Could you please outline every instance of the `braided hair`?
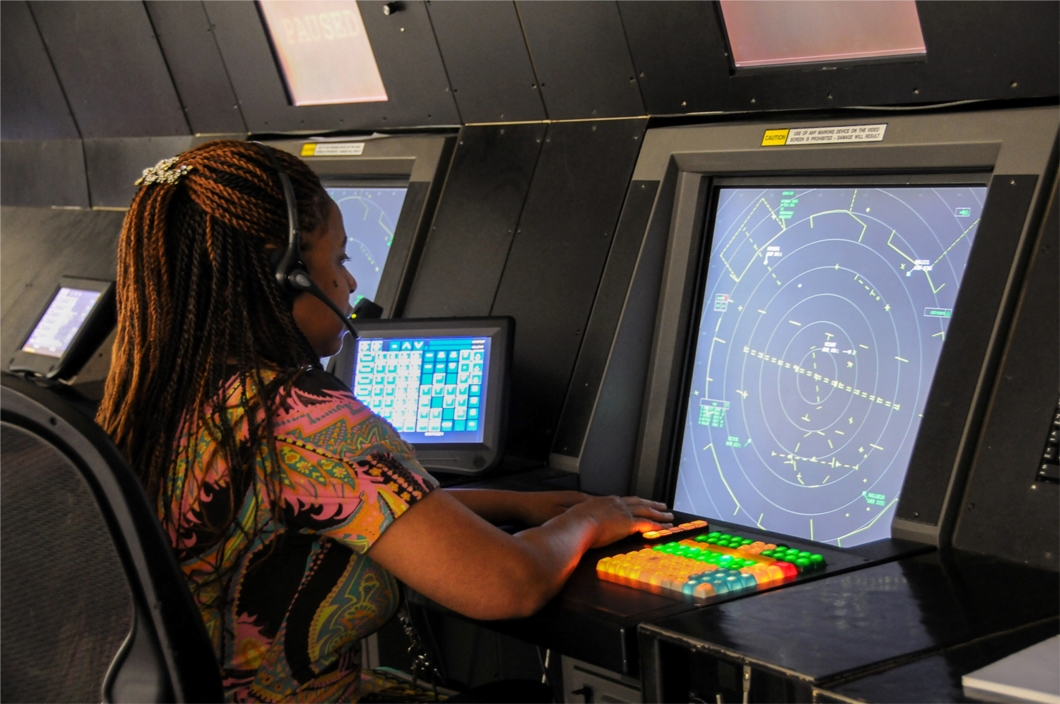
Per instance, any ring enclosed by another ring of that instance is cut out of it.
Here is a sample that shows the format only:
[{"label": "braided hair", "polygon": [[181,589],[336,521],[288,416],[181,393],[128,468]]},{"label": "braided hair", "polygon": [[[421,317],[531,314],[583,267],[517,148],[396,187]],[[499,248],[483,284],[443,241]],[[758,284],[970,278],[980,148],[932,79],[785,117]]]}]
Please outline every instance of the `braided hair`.
[{"label": "braided hair", "polygon": [[[185,152],[169,165],[170,178],[149,179],[138,191],[125,218],[119,242],[117,288],[118,322],[112,362],[97,420],[131,462],[170,536],[181,536],[180,501],[166,477],[178,466],[178,432],[194,439],[205,430],[218,440],[221,458],[231,473],[232,500],[202,526],[196,526],[197,540],[218,544],[232,528],[242,529],[236,518],[242,491],[253,490],[260,456],[241,448],[266,446],[264,490],[277,522],[282,514],[279,472],[272,421],[285,393],[303,372],[320,362],[292,315],[290,296],[277,285],[269,254],[287,248],[288,226],[286,205],[276,169],[263,145],[232,141],[214,141]],[[329,199],[318,178],[303,161],[282,151],[272,150],[291,180],[307,249],[326,223]],[[228,421],[221,392],[225,382],[237,376],[244,442]],[[194,443],[187,443],[185,471],[192,472]],[[224,581],[219,560],[211,581]]]}]

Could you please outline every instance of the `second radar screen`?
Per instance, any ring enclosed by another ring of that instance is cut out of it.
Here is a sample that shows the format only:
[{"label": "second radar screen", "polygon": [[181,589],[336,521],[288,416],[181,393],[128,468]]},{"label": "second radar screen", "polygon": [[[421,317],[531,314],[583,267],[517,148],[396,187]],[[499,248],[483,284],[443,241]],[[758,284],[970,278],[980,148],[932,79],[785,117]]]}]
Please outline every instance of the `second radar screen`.
[{"label": "second radar screen", "polygon": [[348,259],[345,265],[357,281],[356,300],[362,298],[375,299],[384,268],[393,240],[398,220],[407,192],[406,187],[346,187],[330,186],[325,189],[339,207],[347,237],[346,255]]},{"label": "second radar screen", "polygon": [[921,186],[885,188],[720,188],[690,383],[674,509],[848,548],[890,536],[891,522],[985,199],[986,187]]}]

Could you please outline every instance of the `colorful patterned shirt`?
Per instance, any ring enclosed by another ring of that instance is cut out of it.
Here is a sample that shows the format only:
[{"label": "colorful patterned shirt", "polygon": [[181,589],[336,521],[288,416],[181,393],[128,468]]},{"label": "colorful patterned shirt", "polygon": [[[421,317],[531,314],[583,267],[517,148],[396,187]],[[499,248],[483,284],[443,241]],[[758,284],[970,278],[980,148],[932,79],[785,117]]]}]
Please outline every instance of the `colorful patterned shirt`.
[{"label": "colorful patterned shirt", "polygon": [[[384,420],[373,414],[330,374],[311,370],[297,382],[272,423],[282,471],[282,521],[273,520],[274,500],[263,479],[267,447],[249,448],[246,419],[238,406],[241,388],[235,377],[224,387],[227,420],[247,454],[257,458],[257,475],[234,487],[215,431],[205,429],[193,439],[185,431],[178,440],[178,450],[191,448],[192,471],[186,473],[189,453],[182,450],[170,476],[171,496],[182,497],[182,505],[173,507],[182,525],[168,532],[183,570],[198,601],[221,666],[228,701],[356,701],[360,676],[360,639],[380,628],[396,611],[399,597],[395,579],[365,554],[390,524],[438,485],[415,460],[413,451]],[[203,527],[223,520],[234,500],[240,504],[235,523],[221,542]],[[230,575],[223,585],[209,579],[219,561]]]}]

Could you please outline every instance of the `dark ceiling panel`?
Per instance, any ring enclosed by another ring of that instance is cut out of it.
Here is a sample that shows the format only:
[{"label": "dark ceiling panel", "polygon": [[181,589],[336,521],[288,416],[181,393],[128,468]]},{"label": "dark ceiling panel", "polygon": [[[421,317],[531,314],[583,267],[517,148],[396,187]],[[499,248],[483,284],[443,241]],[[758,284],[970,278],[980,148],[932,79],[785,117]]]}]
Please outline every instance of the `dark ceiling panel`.
[{"label": "dark ceiling panel", "polygon": [[489,316],[547,127],[542,123],[516,125],[467,127],[462,130],[430,233],[404,313],[404,317]]},{"label": "dark ceiling panel", "polygon": [[33,18],[25,1],[0,2],[0,91],[0,137],[5,140],[18,139],[75,139],[79,137],[77,129]]},{"label": "dark ceiling panel", "polygon": [[546,117],[514,2],[483,2],[476,0],[452,0],[445,2],[428,3],[428,9],[438,44],[461,116],[465,123],[530,121],[542,120]]},{"label": "dark ceiling panel", "polygon": [[84,138],[127,137],[189,134],[189,128],[146,11],[141,2],[57,1],[53,2],[32,2],[30,6],[78,125]]},{"label": "dark ceiling panel", "polygon": [[617,224],[645,128],[645,120],[606,120],[554,123],[549,126],[492,309],[494,315],[512,315],[516,321],[510,420],[510,448],[513,455],[539,460],[546,460]]},{"label": "dark ceiling panel", "polygon": [[360,2],[359,6],[389,99],[385,102],[294,107],[290,104],[263,25],[254,3],[207,0],[204,4],[248,128],[252,132],[307,130],[318,131],[460,124],[460,120],[423,2],[393,3],[401,8],[388,16],[383,13],[384,2]]},{"label": "dark ceiling panel", "polygon": [[167,62],[192,131],[201,134],[245,132],[246,128],[207,17],[201,2],[180,2],[149,0],[145,5]]},{"label": "dark ceiling panel", "polygon": [[619,7],[649,115],[697,112],[821,108],[928,103],[961,100],[1042,97],[1055,96],[1060,79],[1060,50],[1056,29],[1060,22],[1060,2],[917,2],[928,54],[927,59],[765,70],[732,74],[720,20],[715,3],[636,1],[623,1]]},{"label": "dark ceiling panel", "polygon": [[526,1],[516,4],[547,112],[550,119],[566,119],[635,116],[645,114],[617,3],[597,1],[585,2],[552,2]]}]

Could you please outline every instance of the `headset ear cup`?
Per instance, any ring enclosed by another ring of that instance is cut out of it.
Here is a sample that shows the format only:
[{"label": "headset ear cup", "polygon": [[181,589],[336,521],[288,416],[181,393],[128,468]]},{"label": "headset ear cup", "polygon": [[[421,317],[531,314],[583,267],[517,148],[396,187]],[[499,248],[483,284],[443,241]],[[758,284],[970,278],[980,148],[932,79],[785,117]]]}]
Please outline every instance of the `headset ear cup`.
[{"label": "headset ear cup", "polygon": [[309,291],[316,288],[302,262],[296,262],[294,266],[286,273],[285,279],[287,289],[293,293],[299,293]]}]

